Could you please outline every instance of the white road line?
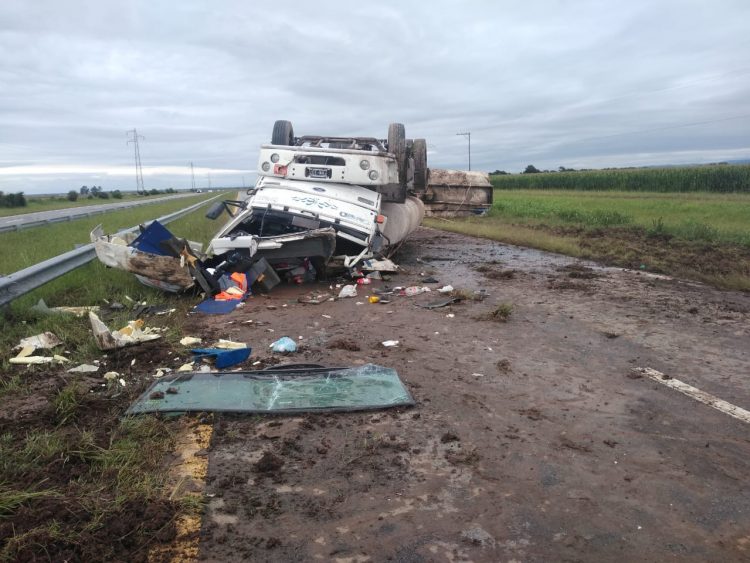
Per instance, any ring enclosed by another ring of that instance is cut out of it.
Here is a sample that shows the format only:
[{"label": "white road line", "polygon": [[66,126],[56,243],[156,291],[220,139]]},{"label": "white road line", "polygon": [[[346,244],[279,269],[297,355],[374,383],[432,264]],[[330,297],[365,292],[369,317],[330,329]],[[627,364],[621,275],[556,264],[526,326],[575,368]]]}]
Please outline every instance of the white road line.
[{"label": "white road line", "polygon": [[679,380],[673,378],[651,368],[635,368],[635,371],[645,376],[666,386],[676,390],[696,400],[720,411],[746,423],[750,423],[750,411],[741,408]]}]

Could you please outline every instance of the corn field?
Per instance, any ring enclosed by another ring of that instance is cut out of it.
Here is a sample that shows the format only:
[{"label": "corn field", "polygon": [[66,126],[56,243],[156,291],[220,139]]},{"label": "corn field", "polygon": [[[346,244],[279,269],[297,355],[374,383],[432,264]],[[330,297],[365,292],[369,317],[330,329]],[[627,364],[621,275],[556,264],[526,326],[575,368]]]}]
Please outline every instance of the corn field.
[{"label": "corn field", "polygon": [[574,190],[597,191],[678,192],[750,193],[750,165],[713,165],[707,166],[600,170],[503,175],[491,175],[491,181],[494,187],[500,189]]}]

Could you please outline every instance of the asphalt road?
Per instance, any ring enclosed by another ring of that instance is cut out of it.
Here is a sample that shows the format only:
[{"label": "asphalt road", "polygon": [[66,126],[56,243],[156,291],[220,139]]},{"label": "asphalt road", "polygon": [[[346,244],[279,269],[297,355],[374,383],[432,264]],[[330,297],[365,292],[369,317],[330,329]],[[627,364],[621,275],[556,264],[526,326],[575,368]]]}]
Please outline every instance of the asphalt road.
[{"label": "asphalt road", "polygon": [[0,232],[33,226],[47,222],[54,222],[63,221],[94,214],[155,203],[168,200],[194,196],[194,193],[188,193],[155,198],[151,198],[140,201],[129,200],[124,202],[93,205],[45,211],[0,217]]}]

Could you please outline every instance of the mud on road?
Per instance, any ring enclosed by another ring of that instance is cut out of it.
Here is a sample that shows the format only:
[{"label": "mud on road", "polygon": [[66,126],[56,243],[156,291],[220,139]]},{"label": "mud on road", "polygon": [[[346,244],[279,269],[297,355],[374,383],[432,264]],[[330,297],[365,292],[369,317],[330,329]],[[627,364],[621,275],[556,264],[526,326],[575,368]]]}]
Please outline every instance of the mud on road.
[{"label": "mud on road", "polygon": [[[258,296],[229,316],[192,319],[191,334],[247,341],[254,349],[253,361],[275,362],[267,346],[284,334],[303,345],[292,360],[332,365],[380,364],[397,369],[416,400],[415,408],[375,412],[274,417],[217,415],[209,456],[207,499],[200,539],[200,559],[214,561],[471,561],[750,560],[750,491],[746,486],[750,448],[748,425],[631,371],[636,367],[651,367],[745,408],[750,408],[750,296],[627,271],[593,268],[569,258],[421,228],[395,256],[404,271],[387,284],[416,285],[426,274],[468,292],[485,288],[489,297],[431,310],[417,306],[436,299],[436,293],[394,298],[389,304],[369,304],[361,287],[357,298],[313,305],[296,302],[313,287],[279,287],[266,297]],[[497,322],[489,313],[502,303],[513,304],[508,322]],[[399,340],[399,347],[383,348],[383,340]]]}]

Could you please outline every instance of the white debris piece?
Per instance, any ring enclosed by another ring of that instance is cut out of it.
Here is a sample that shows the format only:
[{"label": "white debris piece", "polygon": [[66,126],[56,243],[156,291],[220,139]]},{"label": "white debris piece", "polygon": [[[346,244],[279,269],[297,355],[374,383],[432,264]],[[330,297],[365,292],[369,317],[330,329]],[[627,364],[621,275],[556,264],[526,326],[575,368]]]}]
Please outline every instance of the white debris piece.
[{"label": "white debris piece", "polygon": [[222,349],[239,349],[248,348],[246,343],[235,342],[230,340],[220,339],[214,347]]},{"label": "white debris piece", "polygon": [[102,350],[109,350],[123,347],[160,338],[161,334],[154,334],[158,330],[150,327],[143,328],[144,324],[142,320],[129,321],[128,325],[119,330],[112,332],[107,327],[94,312],[89,312],[89,317],[92,328],[98,347]]},{"label": "white debris piece", "polygon": [[22,364],[26,365],[51,363],[55,360],[51,357],[39,356],[24,356],[22,357],[14,357],[9,359],[9,363],[14,364]]},{"label": "white debris piece", "polygon": [[395,347],[399,345],[399,341],[397,340],[387,340],[382,342],[383,347]]},{"label": "white debris piece", "polygon": [[340,298],[353,297],[357,297],[357,292],[356,285],[346,285],[342,287],[340,292],[338,296]]},{"label": "white debris piece", "polygon": [[437,292],[442,293],[449,293],[453,291],[454,289],[452,285],[446,285],[436,290]]},{"label": "white debris piece", "polygon": [[67,370],[70,373],[93,373],[99,371],[99,366],[88,364],[82,364]]},{"label": "white debris piece", "polygon": [[29,347],[33,347],[33,349],[50,349],[63,344],[62,340],[53,333],[51,332],[45,332],[40,334],[21,339],[18,345],[13,349],[23,349]]},{"label": "white debris piece", "polygon": [[388,259],[378,260],[370,259],[372,260],[366,260],[362,262],[362,270],[369,271],[392,272],[396,272],[399,267],[392,261]]},{"label": "white debris piece", "polygon": [[192,346],[196,345],[201,344],[202,340],[201,338],[189,336],[185,336],[187,337],[183,337],[180,341],[180,344],[184,346]]}]

